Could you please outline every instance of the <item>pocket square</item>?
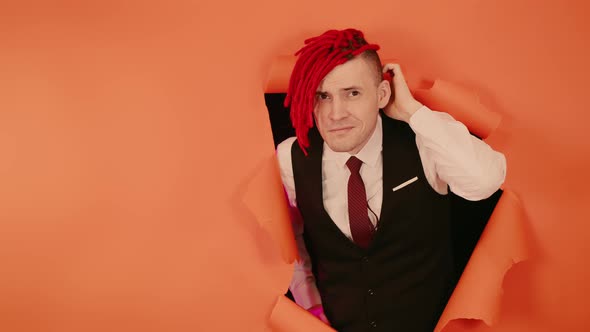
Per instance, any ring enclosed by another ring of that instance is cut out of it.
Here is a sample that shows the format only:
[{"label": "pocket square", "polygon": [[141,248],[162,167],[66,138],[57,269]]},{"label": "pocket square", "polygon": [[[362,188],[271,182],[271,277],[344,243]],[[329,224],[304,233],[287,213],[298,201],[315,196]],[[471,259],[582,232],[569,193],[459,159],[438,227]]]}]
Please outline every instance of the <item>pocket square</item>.
[{"label": "pocket square", "polygon": [[417,176],[413,178],[409,180],[408,180],[397,186],[392,189],[394,191],[396,191],[418,180],[418,178]]}]

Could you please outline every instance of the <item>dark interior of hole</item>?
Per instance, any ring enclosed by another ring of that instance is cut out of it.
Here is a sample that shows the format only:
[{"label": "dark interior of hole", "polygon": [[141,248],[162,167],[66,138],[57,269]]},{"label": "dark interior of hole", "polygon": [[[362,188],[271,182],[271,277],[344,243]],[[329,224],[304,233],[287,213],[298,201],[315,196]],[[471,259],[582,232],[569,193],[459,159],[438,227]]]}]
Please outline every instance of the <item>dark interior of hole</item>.
[{"label": "dark interior of hole", "polygon": [[[478,201],[468,201],[450,192],[451,200],[451,213],[452,227],[451,232],[453,240],[453,246],[456,276],[456,282],[462,273],[490,217],[502,193],[501,188],[490,197],[484,200]],[[286,94],[280,93],[266,93],[265,100],[269,114],[275,147],[285,139],[295,135],[289,116],[289,109],[282,106]],[[292,299],[290,292],[285,295]]]}]

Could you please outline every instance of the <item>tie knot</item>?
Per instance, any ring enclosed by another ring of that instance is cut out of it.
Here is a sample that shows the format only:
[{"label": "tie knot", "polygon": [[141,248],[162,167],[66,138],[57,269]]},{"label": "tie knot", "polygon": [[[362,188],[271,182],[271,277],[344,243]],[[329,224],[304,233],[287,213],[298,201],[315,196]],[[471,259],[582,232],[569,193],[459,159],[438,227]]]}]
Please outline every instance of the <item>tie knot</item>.
[{"label": "tie knot", "polygon": [[350,169],[351,173],[359,173],[361,167],[363,162],[359,159],[352,155],[346,163],[347,167]]}]

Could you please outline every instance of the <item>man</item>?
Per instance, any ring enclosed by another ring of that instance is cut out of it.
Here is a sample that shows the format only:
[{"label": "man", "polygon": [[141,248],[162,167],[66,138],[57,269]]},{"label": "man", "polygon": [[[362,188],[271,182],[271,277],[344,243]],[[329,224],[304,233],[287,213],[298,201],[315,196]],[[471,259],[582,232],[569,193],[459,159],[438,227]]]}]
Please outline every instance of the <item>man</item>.
[{"label": "man", "polygon": [[[377,53],[379,46],[367,43],[361,31],[348,29],[340,31],[332,30],[305,42],[292,73],[286,103],[291,105],[291,117],[297,136],[285,140],[277,148],[282,180],[291,206],[296,239],[301,259],[296,265],[290,289],[297,303],[339,331],[432,331],[450,295],[453,276],[453,264],[451,250],[448,189],[469,200],[484,200],[499,188],[505,177],[505,157],[482,141],[470,135],[466,127],[447,114],[433,111],[416,101],[410,93],[399,65],[387,63],[383,68]],[[382,74],[393,73],[392,85]]]}]

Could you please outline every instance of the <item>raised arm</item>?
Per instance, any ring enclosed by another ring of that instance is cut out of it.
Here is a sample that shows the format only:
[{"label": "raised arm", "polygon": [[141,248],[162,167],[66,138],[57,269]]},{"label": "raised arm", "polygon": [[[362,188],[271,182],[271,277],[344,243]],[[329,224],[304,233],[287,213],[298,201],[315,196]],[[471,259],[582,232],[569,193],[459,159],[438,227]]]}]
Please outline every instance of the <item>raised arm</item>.
[{"label": "raised arm", "polygon": [[471,135],[465,125],[455,120],[449,114],[432,111],[414,99],[408,87],[399,64],[388,64],[384,66],[383,71],[392,73],[392,96],[384,111],[387,116],[407,122],[416,134],[416,140],[424,167],[425,172],[429,182],[437,192],[442,194],[446,193],[447,184],[454,193],[468,200],[480,200],[491,196],[504,182],[506,170],[506,161],[503,154],[494,150],[483,141]]}]

